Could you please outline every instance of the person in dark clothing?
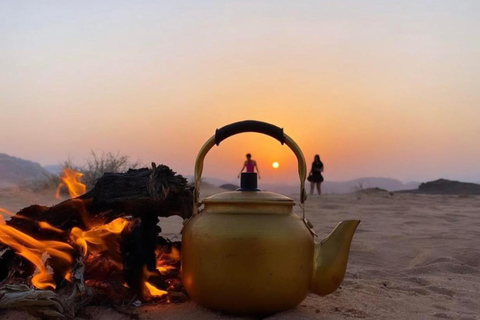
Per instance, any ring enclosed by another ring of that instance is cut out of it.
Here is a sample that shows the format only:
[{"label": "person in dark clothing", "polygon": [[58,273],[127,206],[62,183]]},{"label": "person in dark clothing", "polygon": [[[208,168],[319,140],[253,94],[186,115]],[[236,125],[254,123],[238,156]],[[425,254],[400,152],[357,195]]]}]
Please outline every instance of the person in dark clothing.
[{"label": "person in dark clothing", "polygon": [[315,185],[319,195],[321,194],[321,184],[324,180],[322,173],[324,169],[324,166],[320,159],[320,157],[317,153],[314,158],[311,169],[309,173],[308,179],[311,183],[310,195],[311,194],[313,196]]}]

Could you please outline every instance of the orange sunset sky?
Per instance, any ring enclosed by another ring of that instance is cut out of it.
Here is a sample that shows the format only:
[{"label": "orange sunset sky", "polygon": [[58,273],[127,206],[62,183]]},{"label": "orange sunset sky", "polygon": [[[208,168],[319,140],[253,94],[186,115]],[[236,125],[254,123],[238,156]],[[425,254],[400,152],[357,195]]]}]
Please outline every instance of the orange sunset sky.
[{"label": "orange sunset sky", "polygon": [[[442,177],[480,183],[480,1],[429,1],[414,1],[0,1],[0,152],[45,164],[56,164],[68,157],[80,165],[88,157],[90,150],[120,152],[147,164],[152,161],[166,164],[182,174],[191,175],[197,151],[217,128],[235,121],[257,119],[280,126],[301,146],[309,164],[318,152],[325,165],[325,177],[329,180],[344,180],[367,176],[391,177],[406,181],[426,181]],[[205,176],[234,180],[248,151],[252,153],[266,182],[295,182],[296,162],[293,153],[273,139],[262,135],[249,133],[232,137],[213,149],[206,158]],[[272,161],[280,162],[280,169],[272,169]]]}]

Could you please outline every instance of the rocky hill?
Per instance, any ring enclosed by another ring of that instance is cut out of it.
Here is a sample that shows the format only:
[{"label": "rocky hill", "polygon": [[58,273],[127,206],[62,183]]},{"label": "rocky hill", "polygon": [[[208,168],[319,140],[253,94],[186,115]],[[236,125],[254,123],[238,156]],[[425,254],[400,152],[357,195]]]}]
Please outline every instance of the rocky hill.
[{"label": "rocky hill", "polygon": [[10,186],[31,181],[43,179],[48,175],[47,171],[38,163],[26,160],[0,153],[0,187]]},{"label": "rocky hill", "polygon": [[436,194],[480,194],[480,186],[479,184],[448,180],[446,179],[439,179],[434,181],[423,183],[418,187],[417,193]]}]

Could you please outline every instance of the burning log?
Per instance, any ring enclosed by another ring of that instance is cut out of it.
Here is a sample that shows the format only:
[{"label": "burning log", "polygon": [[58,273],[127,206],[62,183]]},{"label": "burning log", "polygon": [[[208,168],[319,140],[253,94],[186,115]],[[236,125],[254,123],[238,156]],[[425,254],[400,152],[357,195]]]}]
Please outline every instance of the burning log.
[{"label": "burning log", "polygon": [[[0,308],[5,305],[5,299],[16,299],[27,305],[31,304],[32,297],[41,297],[37,300],[48,300],[46,315],[50,312],[57,314],[98,299],[115,303],[130,301],[136,296],[147,300],[168,295],[170,300],[183,300],[185,296],[179,277],[180,261],[180,243],[173,243],[159,236],[158,217],[179,216],[186,219],[192,215],[192,194],[185,179],[166,166],[152,164],[152,169],[129,170],[125,173],[107,173],[97,181],[93,189],[84,194],[51,207],[35,205],[23,209],[6,222],[0,221],[0,290],[4,290],[4,295],[0,294]],[[2,285],[22,284],[33,275],[32,285],[38,288],[55,290],[38,291],[23,287],[11,287]],[[54,292],[54,297],[46,293],[35,292]],[[61,299],[61,304],[50,303]],[[75,307],[69,299],[75,300]],[[69,181],[63,180],[67,186]]]},{"label": "burning log", "polygon": [[[192,193],[187,187],[187,180],[180,175],[176,175],[171,169],[164,165],[157,166],[152,162],[152,169],[145,168],[141,169],[131,169],[125,173],[105,173],[95,184],[94,188],[85,194],[73,199],[67,200],[52,207],[34,205],[21,210],[9,220],[7,224],[38,239],[45,235],[48,239],[55,238],[55,230],[43,227],[38,222],[45,222],[57,229],[64,230],[69,230],[74,227],[84,229],[91,225],[106,223],[120,217],[130,216],[145,219],[152,218],[151,222],[158,217],[166,217],[177,215],[185,219],[192,215]],[[56,237],[62,238],[58,233]]]}]

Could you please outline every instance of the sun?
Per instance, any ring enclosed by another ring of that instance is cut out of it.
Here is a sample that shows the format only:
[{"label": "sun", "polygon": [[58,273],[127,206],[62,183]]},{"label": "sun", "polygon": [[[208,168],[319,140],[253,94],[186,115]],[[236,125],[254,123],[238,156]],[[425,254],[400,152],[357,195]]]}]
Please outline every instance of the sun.
[{"label": "sun", "polygon": [[279,163],[275,161],[275,162],[272,163],[272,167],[275,169],[279,168]]}]

